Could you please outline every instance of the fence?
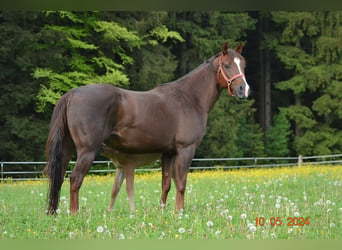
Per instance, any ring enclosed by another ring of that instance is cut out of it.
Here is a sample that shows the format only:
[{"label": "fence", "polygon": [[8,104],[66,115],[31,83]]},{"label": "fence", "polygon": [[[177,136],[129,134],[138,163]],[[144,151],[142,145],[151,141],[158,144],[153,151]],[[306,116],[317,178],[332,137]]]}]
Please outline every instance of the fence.
[{"label": "fence", "polygon": [[[325,165],[326,164],[342,164],[342,154],[337,154],[333,155],[309,156],[287,157],[260,157],[238,158],[194,158],[190,170],[202,170],[215,169],[252,168],[283,167],[281,166],[298,166],[310,164],[312,165],[317,164]],[[42,169],[46,164],[46,162],[0,162],[1,166],[1,182],[12,180],[10,181],[23,180],[39,180],[44,179],[42,176],[43,171],[10,171],[11,166],[26,165],[41,166]],[[94,161],[93,164],[104,165],[103,169],[91,170],[88,173],[111,173],[116,171],[111,161]],[[160,167],[156,168],[140,168],[136,169],[137,172],[148,171],[161,171]],[[30,178],[24,177],[20,177],[20,175],[31,175],[34,176]],[[233,165],[221,164],[227,162],[234,163]],[[74,165],[75,161],[71,161],[70,164]],[[203,165],[203,163],[211,163],[209,164]],[[67,171],[68,175],[72,171]]]}]

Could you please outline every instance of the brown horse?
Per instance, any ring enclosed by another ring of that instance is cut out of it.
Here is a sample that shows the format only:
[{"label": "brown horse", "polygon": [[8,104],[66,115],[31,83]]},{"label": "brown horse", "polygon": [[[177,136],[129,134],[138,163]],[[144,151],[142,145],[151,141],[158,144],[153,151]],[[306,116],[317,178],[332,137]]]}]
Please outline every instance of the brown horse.
[{"label": "brown horse", "polygon": [[[171,184],[171,178],[176,184],[176,210],[184,209],[184,194],[186,186],[187,173],[196,149],[204,136],[208,115],[220,95],[222,89],[227,88],[230,94],[239,98],[248,97],[249,93],[249,87],[244,76],[245,60],[241,55],[242,46],[241,42],[235,50],[231,49],[224,43],[222,52],[211,58],[185,76],[173,82],[161,85],[149,91],[141,92],[126,90],[105,84],[93,84],[73,89],[62,96],[55,107],[52,115],[46,149],[47,162],[46,171],[50,179],[49,202],[48,213],[52,214],[57,211],[60,191],[66,169],[76,147],[77,157],[75,166],[70,176],[70,210],[72,214],[79,210],[79,191],[85,175],[89,170],[96,155],[99,150],[121,166],[116,179],[118,183],[113,185],[112,204],[121,185],[125,171],[128,184],[128,191],[133,191],[133,184],[134,168],[140,165],[156,159],[160,154],[162,166],[162,192],[160,204],[165,204]],[[134,163],[130,168],[125,165],[130,161]]]}]

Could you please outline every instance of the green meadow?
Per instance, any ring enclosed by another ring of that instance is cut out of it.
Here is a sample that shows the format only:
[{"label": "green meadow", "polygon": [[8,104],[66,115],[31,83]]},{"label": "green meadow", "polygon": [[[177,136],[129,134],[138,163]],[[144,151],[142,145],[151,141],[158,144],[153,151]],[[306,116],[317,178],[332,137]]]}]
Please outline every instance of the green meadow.
[{"label": "green meadow", "polygon": [[114,211],[107,212],[114,175],[102,176],[87,175],[80,190],[80,212],[75,215],[70,215],[69,206],[69,182],[65,181],[61,193],[59,210],[57,216],[49,216],[45,214],[48,185],[47,181],[6,181],[0,184],[0,238],[5,239],[342,239],[342,166],[305,166],[262,169],[245,169],[226,171],[221,170],[205,171],[196,171],[189,173],[185,198],[185,211],[175,211],[175,186],[172,184],[165,209],[159,209],[159,201],[161,193],[161,172],[135,174],[135,199],[136,211],[132,213],[129,209],[129,205],[124,183],[116,201]]}]

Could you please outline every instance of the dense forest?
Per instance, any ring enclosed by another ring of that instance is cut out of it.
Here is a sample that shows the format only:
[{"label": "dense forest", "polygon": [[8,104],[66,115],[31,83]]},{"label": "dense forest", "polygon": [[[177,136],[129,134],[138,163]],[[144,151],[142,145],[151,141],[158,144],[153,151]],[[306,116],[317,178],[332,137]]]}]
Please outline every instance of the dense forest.
[{"label": "dense forest", "polygon": [[74,87],[97,82],[107,83],[134,90],[147,90],[163,83],[179,78],[221,50],[223,42],[228,41],[229,47],[235,47],[241,40],[244,45],[242,54],[247,60],[246,76],[253,93],[249,99],[236,99],[224,91],[209,117],[206,135],[196,153],[196,157],[290,156],[342,153],[342,12],[335,11],[299,12],[218,12],[214,11],[192,12],[57,12],[1,11],[0,18],[0,161],[45,161],[44,152],[50,118],[54,105],[62,94]]}]

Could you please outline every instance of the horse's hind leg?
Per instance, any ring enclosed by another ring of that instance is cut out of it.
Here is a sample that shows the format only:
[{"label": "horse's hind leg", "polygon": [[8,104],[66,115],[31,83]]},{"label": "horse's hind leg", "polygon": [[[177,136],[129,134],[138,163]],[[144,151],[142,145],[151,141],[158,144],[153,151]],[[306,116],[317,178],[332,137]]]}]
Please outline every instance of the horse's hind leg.
[{"label": "horse's hind leg", "polygon": [[133,212],[135,211],[134,198],[134,170],[135,172],[134,166],[129,165],[127,166],[126,167],[126,171],[125,169],[126,175],[126,190],[129,200],[130,204],[130,208],[131,212]]},{"label": "horse's hind leg", "polygon": [[108,209],[108,211],[112,211],[113,209],[115,200],[120,190],[122,184],[125,177],[125,172],[123,168],[116,167],[116,171],[114,183],[112,188],[111,197],[110,205]]},{"label": "horse's hind leg", "polygon": [[73,213],[77,212],[79,208],[79,201],[78,197],[79,193],[79,190],[82,184],[84,177],[90,168],[95,157],[96,153],[97,152],[90,151],[92,152],[84,152],[78,153],[76,164],[70,176],[70,212]]},{"label": "horse's hind leg", "polygon": [[162,192],[160,204],[161,208],[162,208],[165,206],[167,197],[171,187],[171,180],[173,173],[173,166],[174,156],[172,155],[163,155],[162,158]]}]

